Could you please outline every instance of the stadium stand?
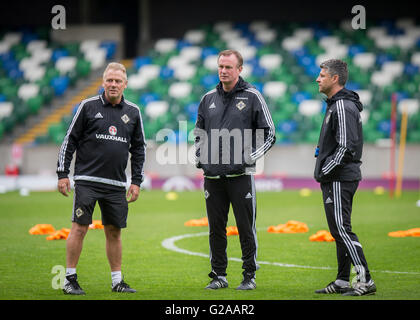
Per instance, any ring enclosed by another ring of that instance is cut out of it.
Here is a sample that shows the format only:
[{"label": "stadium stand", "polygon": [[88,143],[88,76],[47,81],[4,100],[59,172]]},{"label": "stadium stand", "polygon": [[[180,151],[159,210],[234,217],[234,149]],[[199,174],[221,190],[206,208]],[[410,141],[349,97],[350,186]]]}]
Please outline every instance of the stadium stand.
[{"label": "stadium stand", "polygon": [[218,83],[217,70],[217,53],[224,48],[238,49],[244,56],[244,68],[242,76],[263,92],[272,113],[273,119],[277,127],[277,143],[316,143],[326,104],[319,93],[315,80],[319,72],[319,63],[329,58],[339,58],[347,61],[350,74],[348,88],[358,92],[365,106],[363,113],[365,138],[368,144],[390,136],[391,93],[397,94],[398,109],[406,108],[410,118],[408,142],[420,143],[419,89],[420,83],[420,26],[410,19],[401,19],[392,22],[384,21],[371,26],[365,31],[356,31],[351,28],[349,20],[340,25],[328,24],[327,26],[306,24],[274,25],[264,21],[242,24],[222,22],[187,31],[182,39],[158,39],[148,55],[137,57],[129,71],[129,86],[125,96],[145,107],[145,131],[149,138],[153,138],[158,130],[165,128],[176,129],[176,120],[187,120],[188,129],[193,128],[198,105],[202,95]]},{"label": "stadium stand", "polygon": [[[274,24],[267,21],[256,21],[248,23],[221,22],[189,30],[179,39],[157,39],[147,55],[135,57],[128,69],[128,87],[125,92],[125,97],[143,107],[145,132],[148,139],[154,139],[157,132],[163,128],[178,130],[178,120],[187,121],[187,131],[193,129],[200,97],[218,83],[217,68],[217,53],[226,48],[238,49],[244,55],[244,68],[242,76],[262,92],[266,99],[276,125],[277,144],[316,143],[326,104],[319,93],[315,80],[319,72],[319,63],[329,58],[340,58],[347,62],[350,76],[347,87],[358,92],[365,107],[362,115],[366,142],[371,143],[390,136],[391,95],[396,93],[399,113],[404,108],[409,113],[408,143],[420,143],[420,72],[420,25],[409,19],[398,19],[394,21],[381,21],[371,25],[365,30],[352,30],[350,22],[319,24],[302,23]],[[85,77],[92,71],[99,68],[115,54],[115,43],[91,40],[65,45],[56,45],[37,33],[18,33],[10,32],[3,35],[0,46],[0,139],[11,132],[16,123],[23,122],[29,116],[36,113],[55,96],[60,96],[81,77]],[[73,104],[60,112],[39,131],[35,130],[30,137],[18,142],[54,143],[59,144],[75,109]],[[99,84],[92,84],[90,95],[100,93]],[[178,132],[173,142],[181,140]]]},{"label": "stadium stand", "polygon": [[[89,40],[79,43],[58,44],[48,40],[48,33],[41,29],[34,31],[7,31],[0,38],[0,141],[6,135],[10,135],[18,124],[24,124],[28,117],[39,114],[40,110],[50,104],[53,98],[62,96],[82,78],[89,76],[93,71],[103,67],[106,61],[113,58],[116,48],[116,43],[109,41],[99,41]],[[20,137],[16,142],[21,143],[52,143],[59,144],[63,137],[64,127],[72,110],[68,108],[61,109],[56,110],[39,125],[29,130],[27,134]],[[100,83],[95,83],[95,94]]]}]

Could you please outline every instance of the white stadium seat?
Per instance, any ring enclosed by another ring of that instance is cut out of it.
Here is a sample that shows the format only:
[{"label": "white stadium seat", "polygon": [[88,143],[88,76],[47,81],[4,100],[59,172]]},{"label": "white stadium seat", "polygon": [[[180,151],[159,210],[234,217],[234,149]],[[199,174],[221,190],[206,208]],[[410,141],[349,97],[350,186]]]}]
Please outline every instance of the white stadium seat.
[{"label": "white stadium seat", "polygon": [[376,56],[374,53],[366,52],[362,52],[364,53],[359,53],[354,56],[353,59],[353,63],[358,67],[364,70],[368,69],[374,66],[376,61]]},{"label": "white stadium seat", "polygon": [[185,65],[174,69],[174,77],[179,80],[184,81],[186,81],[192,79],[195,75],[197,71],[197,67],[195,65],[187,64]]},{"label": "white stadium seat", "polygon": [[283,59],[281,55],[279,54],[266,54],[261,56],[259,62],[260,66],[268,70],[274,70],[278,68],[282,63]]},{"label": "white stadium seat", "polygon": [[176,99],[183,98],[187,96],[191,93],[192,89],[192,84],[187,82],[174,82],[176,83],[171,84],[168,91],[169,96]]},{"label": "white stadium seat", "polygon": [[149,80],[148,78],[137,73],[138,74],[135,74],[129,75],[128,80],[127,87],[131,89],[136,90],[144,89],[147,85]]},{"label": "white stadium seat", "polygon": [[269,81],[271,82],[266,82],[263,87],[263,94],[268,97],[271,98],[277,98],[282,97],[285,93],[287,89],[287,84],[283,82],[277,81]]},{"label": "white stadium seat", "polygon": [[190,30],[186,32],[184,36],[184,40],[196,45],[197,44],[201,44],[205,39],[206,38],[206,34],[204,30]]},{"label": "white stadium seat", "polygon": [[39,87],[37,84],[33,83],[25,83],[21,85],[18,90],[18,97],[25,101],[29,99],[38,95],[39,91]]},{"label": "white stadium seat", "polygon": [[397,108],[400,113],[404,112],[403,111],[407,112],[408,115],[412,115],[417,113],[418,111],[419,113],[419,100],[417,99],[403,99],[398,103],[398,107]]},{"label": "white stadium seat", "polygon": [[310,117],[311,116],[316,115],[320,113],[322,109],[322,102],[319,100],[302,100],[304,101],[300,102],[298,109],[300,114]]},{"label": "white stadium seat", "polygon": [[157,41],[156,42],[154,48],[157,52],[162,53],[167,53],[175,49],[177,45],[177,40],[170,38],[163,38],[165,39],[160,39]]},{"label": "white stadium seat", "polygon": [[5,117],[7,117],[12,113],[13,109],[13,103],[11,102],[0,102],[0,120]]},{"label": "white stadium seat", "polygon": [[56,61],[55,68],[59,71],[61,75],[64,75],[75,68],[77,63],[77,58],[72,56],[64,56],[66,57],[61,57]]},{"label": "white stadium seat", "polygon": [[369,90],[365,89],[363,90],[356,90],[356,92],[359,96],[360,100],[364,106],[367,106],[371,104],[372,98],[372,92]]},{"label": "white stadium seat", "polygon": [[169,107],[169,105],[167,101],[151,101],[146,105],[145,112],[151,119],[154,119],[164,114],[168,111]]}]

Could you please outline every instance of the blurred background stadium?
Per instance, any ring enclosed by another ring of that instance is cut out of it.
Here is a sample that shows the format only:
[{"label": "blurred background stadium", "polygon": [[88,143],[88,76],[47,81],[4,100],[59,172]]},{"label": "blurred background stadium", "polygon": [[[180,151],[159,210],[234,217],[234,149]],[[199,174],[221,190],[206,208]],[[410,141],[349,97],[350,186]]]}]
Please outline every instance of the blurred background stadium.
[{"label": "blurred background stadium", "polygon": [[[147,0],[114,2],[109,0],[45,1],[37,3],[16,0],[0,4],[1,11],[10,13],[2,16],[0,36],[0,192],[22,188],[38,190],[54,189],[56,184],[55,170],[58,151],[79,101],[102,92],[102,72],[109,61],[120,61],[126,65],[128,72],[128,86],[124,96],[139,105],[142,111],[145,132],[148,142],[145,188],[192,189],[199,187],[202,180],[201,172],[190,163],[160,163],[157,158],[163,144],[180,157],[179,152],[187,152],[179,145],[193,146],[187,135],[193,129],[200,97],[218,84],[217,55],[220,50],[231,48],[240,50],[245,61],[242,77],[262,92],[271,111],[276,128],[277,143],[263,161],[264,172],[257,177],[257,189],[278,190],[285,188],[319,187],[313,180],[314,152],[326,105],[315,82],[321,61],[331,58],[344,59],[348,64],[350,77],[346,87],[358,92],[365,107],[363,114],[365,144],[362,170],[364,178],[362,188],[389,187],[389,178],[393,175],[392,164],[398,167],[401,114],[404,109],[408,117],[403,176],[403,187],[418,190],[420,174],[420,13],[415,2],[382,3],[378,2],[296,1],[292,2],[254,1],[157,1]],[[353,29],[352,20],[357,14],[352,12],[353,6],[360,4],[366,9],[366,29]],[[391,127],[391,101],[393,94],[397,105],[396,152],[392,158]],[[52,13],[54,5],[61,5],[65,10],[65,29],[53,29],[51,22],[60,12]],[[165,128],[174,130],[163,142],[156,142],[156,133]]]}]

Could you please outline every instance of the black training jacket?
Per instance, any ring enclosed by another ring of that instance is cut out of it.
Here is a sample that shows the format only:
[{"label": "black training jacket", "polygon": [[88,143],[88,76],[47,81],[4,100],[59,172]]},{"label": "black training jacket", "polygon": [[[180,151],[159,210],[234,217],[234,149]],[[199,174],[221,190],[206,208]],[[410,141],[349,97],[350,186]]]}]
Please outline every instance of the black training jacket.
[{"label": "black training jacket", "polygon": [[138,106],[124,99],[118,104],[114,106],[106,100],[105,95],[103,94],[82,101],[78,107],[59,151],[57,167],[58,179],[68,177],[70,166],[75,150],[76,154],[74,181],[82,181],[100,183],[110,186],[126,187],[126,176],[125,172],[127,165],[129,153],[131,153],[131,183],[140,186],[144,176],[143,169],[146,145],[141,114]]},{"label": "black training jacket", "polygon": [[197,160],[196,165],[204,170],[204,175],[209,177],[226,176],[247,173],[252,173],[256,160],[265,154],[275,142],[275,129],[270,112],[264,99],[260,92],[240,77],[237,84],[230,92],[226,93],[220,82],[215,88],[204,95],[199,105],[195,131],[195,143]]},{"label": "black training jacket", "polygon": [[344,88],[327,100],[327,107],[318,143],[319,151],[316,161],[314,173],[314,178],[319,182],[344,181],[358,181],[362,179],[360,167],[363,147],[363,139],[362,122],[360,114],[363,108],[362,104],[357,93]]}]

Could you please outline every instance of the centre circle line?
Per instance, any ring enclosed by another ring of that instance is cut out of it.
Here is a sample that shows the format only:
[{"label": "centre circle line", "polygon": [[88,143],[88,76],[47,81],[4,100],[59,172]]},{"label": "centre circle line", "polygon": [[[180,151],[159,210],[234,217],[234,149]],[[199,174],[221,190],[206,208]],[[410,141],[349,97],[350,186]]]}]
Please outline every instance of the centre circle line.
[{"label": "centre circle line", "polygon": [[[209,258],[209,254],[199,253],[201,252],[195,252],[180,248],[175,244],[175,242],[188,238],[208,236],[208,232],[201,232],[197,233],[185,234],[171,237],[163,240],[161,244],[165,249],[176,252],[193,256],[198,256],[206,258]],[[271,265],[280,267],[295,268],[311,269],[324,270],[333,270],[336,269],[331,267],[313,266],[301,265],[285,263],[277,262],[261,261],[257,261],[258,264],[263,265]],[[420,275],[420,272],[388,271],[390,270],[371,270],[371,272],[377,272],[386,273],[399,274]],[[227,260],[239,262],[242,262],[242,259],[233,257],[231,257]]]}]

